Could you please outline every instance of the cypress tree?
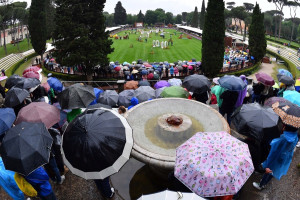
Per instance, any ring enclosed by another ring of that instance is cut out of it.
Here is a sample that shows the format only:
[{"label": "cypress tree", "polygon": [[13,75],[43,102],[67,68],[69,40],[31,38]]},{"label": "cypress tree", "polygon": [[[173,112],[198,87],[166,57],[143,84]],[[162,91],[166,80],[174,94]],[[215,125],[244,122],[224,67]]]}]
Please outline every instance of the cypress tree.
[{"label": "cypress tree", "polygon": [[137,22],[144,22],[144,16],[141,10],[140,10],[139,14],[137,16]]},{"label": "cypress tree", "polygon": [[204,72],[208,77],[213,77],[219,73],[223,65],[224,51],[225,24],[224,13],[224,4],[223,0],[208,0],[208,3],[205,16],[205,22],[203,31],[202,44],[202,64]]},{"label": "cypress tree", "polygon": [[127,17],[126,11],[124,7],[123,7],[121,2],[119,1],[118,1],[115,8],[114,19],[114,21],[116,25],[122,25],[126,23]]},{"label": "cypress tree", "polygon": [[195,8],[195,12],[194,10],[193,17],[191,22],[191,26],[197,28],[198,26],[198,10],[196,6]]},{"label": "cypress tree", "polygon": [[88,80],[92,79],[93,68],[98,65],[105,68],[109,63],[108,55],[114,51],[111,47],[113,42],[109,39],[109,33],[105,31],[105,18],[103,14],[103,10],[106,0],[84,0],[86,1],[78,0],[56,0],[56,6],[55,28],[53,36],[54,40],[54,44],[57,50],[56,58],[62,65],[71,66],[82,64],[86,67],[84,68]]},{"label": "cypress tree", "polygon": [[264,17],[264,14],[262,14],[258,4],[256,4],[254,10],[253,9],[252,20],[249,29],[249,45],[250,55],[254,57],[255,61],[255,62],[259,62],[264,56],[266,52],[267,43],[265,37]]},{"label": "cypress tree", "polygon": [[29,30],[31,37],[31,42],[33,47],[35,51],[39,56],[40,54],[42,59],[43,59],[43,55],[46,49],[47,31],[46,11],[47,7],[46,8],[47,1],[45,0],[32,0],[30,9],[29,10],[29,17],[28,22]]},{"label": "cypress tree", "polygon": [[205,0],[203,0],[200,14],[200,29],[203,30],[205,21]]}]

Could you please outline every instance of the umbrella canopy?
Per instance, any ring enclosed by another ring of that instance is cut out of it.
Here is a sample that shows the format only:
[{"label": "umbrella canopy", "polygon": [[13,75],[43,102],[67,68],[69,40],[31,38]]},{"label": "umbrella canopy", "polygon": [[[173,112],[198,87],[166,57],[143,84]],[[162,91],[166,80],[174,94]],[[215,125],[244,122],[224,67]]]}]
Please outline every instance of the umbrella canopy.
[{"label": "umbrella canopy", "polygon": [[7,79],[5,84],[5,88],[11,89],[13,87],[19,83],[24,81],[26,79],[22,77],[18,76],[20,75],[15,75],[15,74],[13,75],[8,78]]},{"label": "umbrella canopy", "polygon": [[166,98],[173,98],[171,97],[180,98],[188,98],[189,94],[189,92],[188,92],[183,88],[179,86],[172,86],[170,87],[166,87],[162,92],[160,95],[161,97]]},{"label": "umbrella canopy", "polygon": [[[144,80],[143,81],[139,81],[138,86],[150,86],[152,85],[148,82],[150,81]],[[137,88],[136,87],[136,89],[137,89]]]},{"label": "umbrella canopy", "polygon": [[124,86],[124,90],[133,89],[137,89],[138,87],[139,82],[137,81],[129,81],[125,83]]},{"label": "umbrella canopy", "polygon": [[1,81],[5,80],[9,77],[5,76],[1,76],[0,78],[0,82]]},{"label": "umbrella canopy", "polygon": [[194,193],[187,193],[177,192],[166,190],[164,191],[152,194],[147,195],[143,195],[137,200],[205,200],[205,199],[199,196]]},{"label": "umbrella canopy", "polygon": [[100,94],[99,99],[98,98],[97,102],[100,103],[108,105],[112,107],[116,106],[116,105],[118,102],[119,97],[118,93],[114,90],[108,90],[104,91],[104,92]]},{"label": "umbrella canopy", "polygon": [[162,98],[161,94],[166,87],[162,87],[164,88],[160,88],[155,90],[155,94],[156,98]]},{"label": "umbrella canopy", "polygon": [[196,194],[205,197],[210,197],[232,195],[236,194],[241,188],[253,172],[254,168],[249,151],[248,145],[231,136],[225,132],[212,132],[210,133],[197,133],[191,138],[176,149],[176,157],[174,175],[178,179]]},{"label": "umbrella canopy", "polygon": [[97,100],[99,97],[102,92],[103,94],[103,90],[96,88],[94,88],[94,93],[96,97],[91,103],[90,105],[92,105],[97,104]]},{"label": "umbrella canopy", "polygon": [[288,76],[292,78],[293,78],[293,76],[288,70],[284,69],[278,69],[278,73],[283,75]]},{"label": "umbrella canopy", "polygon": [[288,101],[284,98],[282,97],[272,97],[268,99],[267,99],[264,104],[266,106],[272,107],[273,104],[277,102],[282,102],[283,103]]},{"label": "umbrella canopy", "polygon": [[19,112],[15,123],[16,125],[21,123],[22,122],[30,122],[34,123],[35,122],[39,122],[44,123],[47,128],[48,129],[52,127],[52,126],[60,121],[60,113],[59,109],[52,105],[48,104],[44,102],[33,102],[28,105],[22,108]]},{"label": "umbrella canopy", "polygon": [[135,95],[134,95],[139,101],[139,103],[141,103],[150,99],[154,99],[155,97],[155,90],[149,86],[143,86],[139,87],[139,88],[135,90]]},{"label": "umbrella canopy", "polygon": [[275,113],[277,113],[283,122],[284,123],[288,125],[292,126],[296,128],[300,128],[300,107],[295,104],[288,102],[283,103],[277,102],[276,103],[272,105],[272,107]]},{"label": "umbrella canopy", "polygon": [[145,69],[144,68],[141,72],[142,75],[147,75],[148,73],[149,72]]},{"label": "umbrella canopy", "polygon": [[25,176],[26,176],[39,167],[49,162],[51,148],[53,140],[50,134],[43,123],[36,123],[22,122],[9,130],[3,139],[2,144],[0,148],[1,155],[6,169],[17,172]]},{"label": "umbrella canopy", "polygon": [[232,75],[225,75],[225,76],[219,79],[218,81],[221,87],[225,88],[226,89],[233,91],[240,91],[246,88],[247,86],[245,82],[240,78]]},{"label": "umbrella canopy", "polygon": [[60,121],[58,123],[59,127],[62,128],[64,124],[67,120],[67,113],[71,112],[71,110],[62,109],[64,110],[62,110],[58,102],[56,103],[54,103],[53,106],[54,106],[60,110]]},{"label": "umbrella canopy", "polygon": [[14,122],[16,118],[14,110],[11,108],[0,108],[0,135],[1,135],[5,132],[10,129]]},{"label": "umbrella canopy", "polygon": [[295,85],[296,92],[297,90],[299,93],[300,89],[300,79],[297,79]]},{"label": "umbrella canopy", "polygon": [[168,81],[171,86],[182,86],[182,81],[181,80],[176,78],[171,78],[173,79],[169,79]]},{"label": "umbrella canopy", "polygon": [[195,74],[186,77],[183,82],[183,87],[185,87],[188,91],[195,92],[193,91],[198,90],[202,93],[208,91],[210,87],[210,82],[207,77],[206,77],[202,75]]},{"label": "umbrella canopy", "polygon": [[279,116],[269,107],[265,108],[256,103],[252,104],[245,104],[240,107],[233,113],[232,117],[232,121],[236,128],[239,133],[243,135],[248,136],[257,140],[261,142],[262,140],[269,141],[275,138],[280,137],[280,133],[278,127]]},{"label": "umbrella canopy", "polygon": [[54,77],[49,77],[47,81],[50,87],[54,89],[53,90],[61,92],[63,90],[63,86],[61,82],[56,78]]},{"label": "umbrella canopy", "polygon": [[295,84],[295,81],[289,76],[284,75],[280,74],[277,74],[278,81],[285,84],[286,85],[291,85]]},{"label": "umbrella canopy", "polygon": [[189,65],[188,68],[190,70],[194,69],[193,68],[193,66]]},{"label": "umbrella canopy", "polygon": [[19,88],[13,87],[7,92],[4,104],[6,107],[10,107],[12,108],[20,104],[29,96],[29,92],[27,90]]},{"label": "umbrella canopy", "polygon": [[259,81],[265,85],[273,86],[275,83],[274,79],[269,75],[265,73],[261,72],[257,73],[255,75],[257,79],[257,81]]},{"label": "umbrella canopy", "polygon": [[34,71],[30,71],[26,72],[24,75],[23,73],[23,77],[28,78],[35,78],[39,80],[40,78],[40,74],[38,72]]},{"label": "umbrella canopy", "polygon": [[116,112],[108,109],[100,108],[102,109],[88,109],[82,114],[76,117],[68,126],[63,136],[62,149],[64,162],[71,171],[73,173],[85,179],[103,179],[119,171],[120,168],[126,163],[129,158],[131,150],[133,145],[132,130],[125,118],[120,115]]},{"label": "umbrella canopy", "polygon": [[50,87],[48,83],[46,82],[44,83],[42,83],[41,86],[43,86],[45,89],[47,93],[50,89]]},{"label": "umbrella canopy", "polygon": [[183,67],[180,65],[178,65],[177,68],[180,72],[181,71],[183,70]]},{"label": "umbrella canopy", "polygon": [[151,74],[148,74],[147,79],[152,80],[154,78],[154,74],[153,73],[149,73]]},{"label": "umbrella canopy", "polygon": [[89,105],[87,108],[89,109],[100,108],[112,109],[112,107],[111,106],[99,103],[93,105]]},{"label": "umbrella canopy", "polygon": [[118,66],[113,69],[118,72],[121,70],[121,66]]},{"label": "umbrella canopy", "polygon": [[160,76],[158,75],[160,74],[154,73],[153,78],[155,80],[159,80]]},{"label": "umbrella canopy", "polygon": [[40,70],[42,69],[36,66],[31,66],[27,68],[23,71],[23,75],[28,72],[31,71],[38,72],[42,71]]},{"label": "umbrella canopy", "polygon": [[159,81],[153,86],[157,89],[164,87],[170,87],[171,86],[169,82],[164,80],[160,80],[162,81]]},{"label": "umbrella canopy", "polygon": [[296,91],[292,91],[286,90],[285,92],[284,90],[283,97],[283,98],[299,106],[300,106],[300,93]]},{"label": "umbrella canopy", "polygon": [[85,85],[78,83],[77,83],[66,88],[65,90],[58,94],[58,101],[61,106],[62,109],[69,109],[86,108],[95,98],[94,89],[90,86]]},{"label": "umbrella canopy", "polygon": [[16,87],[29,90],[29,89],[34,88],[41,84],[41,83],[38,79],[34,78],[25,78],[24,81],[20,82],[14,86]]},{"label": "umbrella canopy", "polygon": [[118,105],[121,106],[125,106],[127,109],[131,104],[131,98],[134,97],[134,90],[125,90],[120,93],[119,94]]}]

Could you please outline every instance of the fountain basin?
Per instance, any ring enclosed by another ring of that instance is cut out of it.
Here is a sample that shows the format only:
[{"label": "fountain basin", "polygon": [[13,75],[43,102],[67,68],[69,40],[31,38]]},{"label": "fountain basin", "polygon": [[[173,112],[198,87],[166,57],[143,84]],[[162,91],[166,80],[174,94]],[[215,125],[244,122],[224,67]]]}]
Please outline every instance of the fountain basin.
[{"label": "fountain basin", "polygon": [[[163,134],[159,133],[156,140],[151,139],[146,129],[149,125],[149,121],[153,120],[157,121],[157,132],[162,126],[159,125],[159,118],[162,117],[162,121],[166,116],[173,115],[183,115],[189,119],[183,119],[183,124],[190,119],[194,125],[196,123],[200,123],[202,131],[208,132],[223,131],[230,133],[230,128],[226,120],[215,110],[209,106],[193,100],[178,98],[163,98],[147,101],[139,104],[128,111],[125,116],[133,131],[133,135],[134,143],[131,155],[138,160],[153,167],[168,170],[174,169],[176,153],[176,147],[185,142],[186,138],[178,143],[178,141],[169,138],[168,135],[173,135],[167,127]],[[188,131],[190,130],[198,131],[197,126],[192,129],[188,124],[184,129]],[[160,144],[170,143],[174,140],[175,146],[168,146],[165,147]],[[179,132],[180,135],[177,137],[182,138],[182,133]],[[189,137],[190,137],[197,132],[193,132]],[[161,139],[159,135],[163,135]],[[177,134],[174,131],[173,134]]]}]

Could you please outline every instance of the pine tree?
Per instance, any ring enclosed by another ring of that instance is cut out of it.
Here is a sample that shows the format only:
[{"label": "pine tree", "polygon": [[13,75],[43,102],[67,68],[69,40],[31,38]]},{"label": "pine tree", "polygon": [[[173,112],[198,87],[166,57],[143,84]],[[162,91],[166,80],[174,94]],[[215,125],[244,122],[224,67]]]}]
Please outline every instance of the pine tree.
[{"label": "pine tree", "polygon": [[219,73],[223,65],[224,51],[225,24],[224,13],[224,4],[223,0],[208,0],[208,3],[205,16],[205,22],[203,31],[202,44],[202,64],[204,72],[208,77],[213,77]]},{"label": "pine tree", "polygon": [[139,14],[137,16],[137,22],[144,22],[144,16],[141,10],[140,10]]},{"label": "pine tree", "polygon": [[43,55],[46,49],[47,32],[46,9],[46,0],[32,0],[30,9],[29,10],[29,17],[28,22],[29,30],[31,37],[31,42],[33,47],[35,51],[39,56],[40,54],[42,59],[43,59]]},{"label": "pine tree", "polygon": [[108,55],[114,51],[111,46],[113,42],[109,38],[109,33],[105,31],[105,18],[103,14],[103,10],[106,0],[84,0],[86,1],[78,0],[56,0],[56,12],[55,21],[56,25],[53,37],[55,42],[54,43],[57,50],[56,58],[62,65],[71,66],[82,64],[86,67],[84,69],[87,75],[88,80],[92,79],[93,68],[98,65],[105,68],[109,63]]},{"label": "pine tree", "polygon": [[125,8],[123,7],[121,2],[119,1],[118,1],[115,8],[114,19],[115,24],[118,25],[123,25],[125,24],[127,20],[127,16]]},{"label": "pine tree", "polygon": [[205,21],[205,0],[203,0],[202,3],[202,5],[200,15],[200,29],[203,30]]},{"label": "pine tree", "polygon": [[194,10],[193,17],[191,22],[191,26],[197,28],[198,26],[198,10],[196,6],[195,8],[195,12]]},{"label": "pine tree", "polygon": [[251,24],[249,28],[249,45],[250,55],[254,57],[255,61],[255,62],[259,62],[264,56],[266,52],[267,43],[265,37],[264,17],[264,14],[262,14],[258,4],[256,4],[254,9],[253,11]]}]

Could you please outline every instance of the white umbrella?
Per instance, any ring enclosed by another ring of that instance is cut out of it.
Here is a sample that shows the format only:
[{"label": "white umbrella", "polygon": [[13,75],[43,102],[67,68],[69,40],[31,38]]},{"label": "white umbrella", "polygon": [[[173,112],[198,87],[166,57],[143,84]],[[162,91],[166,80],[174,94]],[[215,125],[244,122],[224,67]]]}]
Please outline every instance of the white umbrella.
[{"label": "white umbrella", "polygon": [[182,81],[180,79],[172,78],[173,79],[169,79],[168,81],[171,86],[182,86]]},{"label": "white umbrella", "polygon": [[146,195],[141,196],[138,200],[205,200],[205,199],[193,193],[189,193],[175,192],[167,190],[157,193]]}]

